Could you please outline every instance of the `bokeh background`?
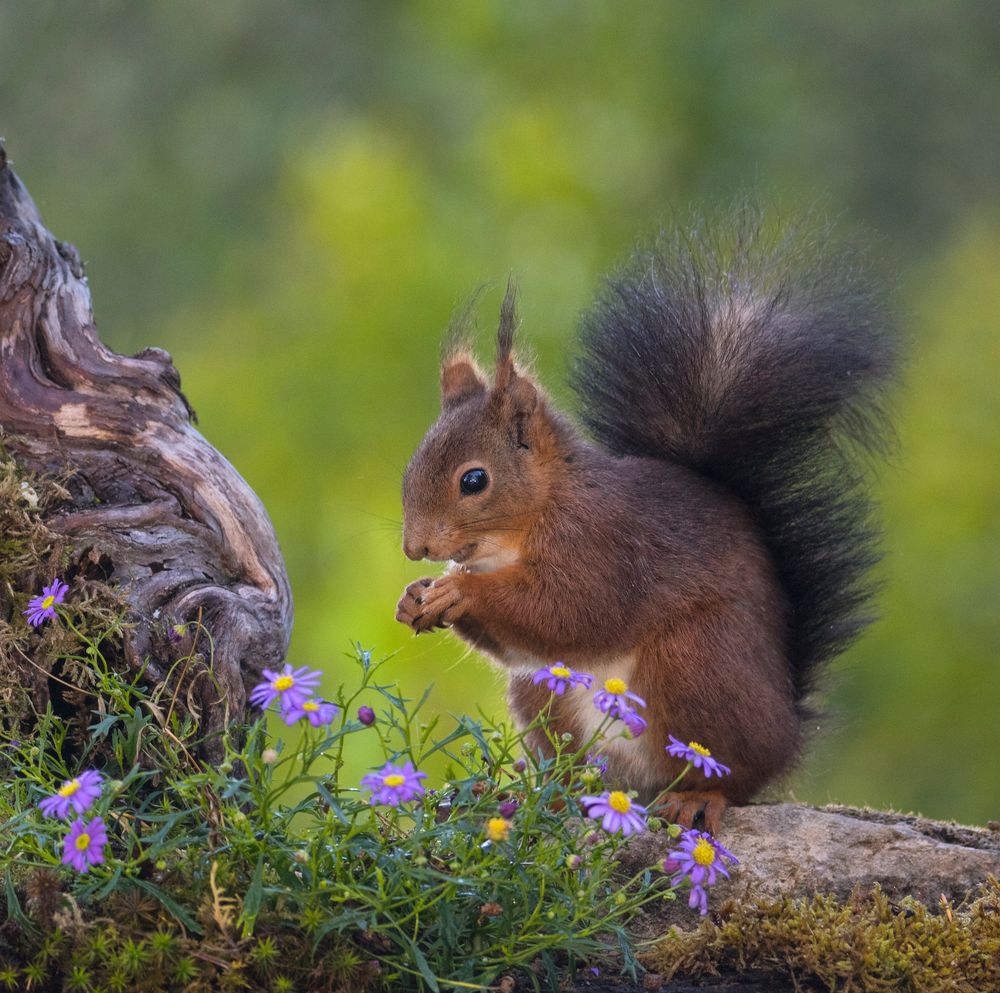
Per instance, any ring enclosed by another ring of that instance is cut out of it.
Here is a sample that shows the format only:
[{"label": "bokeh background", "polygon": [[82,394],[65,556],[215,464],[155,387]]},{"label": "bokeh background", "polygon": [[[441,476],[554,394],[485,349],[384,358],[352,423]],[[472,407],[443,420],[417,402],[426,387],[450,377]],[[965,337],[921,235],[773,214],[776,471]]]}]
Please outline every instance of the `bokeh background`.
[{"label": "bokeh background", "polygon": [[895,293],[911,345],[906,387],[897,397],[901,453],[877,479],[888,531],[880,621],[837,667],[824,732],[788,791],[799,798],[890,806],[976,821],[1000,817],[1000,20],[994,2],[819,3],[537,2],[530,0],[383,3],[6,0],[0,8],[0,136],[54,233],[77,244],[87,264],[102,337],[120,352],[157,344],[171,350],[205,434],[241,470],[269,509],[286,557],[297,606],[291,659],[326,669],[328,690],[354,674],[343,654],[354,640],[394,657],[390,672],[412,696],[434,681],[433,711],[501,711],[499,679],[445,634],[414,640],[392,617],[403,584],[424,571],[399,552],[399,482],[407,457],[436,413],[438,341],[455,305],[485,282],[481,323],[487,336],[508,271],[520,279],[524,327],[544,380],[563,398],[567,342],[600,277],[677,206],[712,204],[749,189],[777,206],[820,200],[851,229],[862,229]]}]

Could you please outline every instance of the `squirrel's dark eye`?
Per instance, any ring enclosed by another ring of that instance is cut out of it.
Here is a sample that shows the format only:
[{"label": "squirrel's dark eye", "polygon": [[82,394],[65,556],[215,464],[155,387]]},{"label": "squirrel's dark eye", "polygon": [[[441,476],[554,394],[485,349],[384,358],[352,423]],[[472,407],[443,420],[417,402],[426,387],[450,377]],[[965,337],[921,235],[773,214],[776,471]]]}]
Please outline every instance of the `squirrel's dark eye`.
[{"label": "squirrel's dark eye", "polygon": [[460,490],[463,495],[470,495],[482,492],[487,486],[489,482],[489,477],[486,471],[481,468],[474,468],[464,473],[460,481]]}]

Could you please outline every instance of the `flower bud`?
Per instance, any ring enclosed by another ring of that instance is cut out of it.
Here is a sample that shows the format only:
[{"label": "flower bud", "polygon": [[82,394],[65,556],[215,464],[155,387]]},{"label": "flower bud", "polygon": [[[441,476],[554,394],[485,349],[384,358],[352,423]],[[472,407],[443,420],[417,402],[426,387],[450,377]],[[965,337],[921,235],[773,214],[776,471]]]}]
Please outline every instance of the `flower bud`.
[{"label": "flower bud", "polygon": [[265,748],[261,754],[261,758],[264,763],[268,765],[272,765],[278,761],[279,756],[277,751],[272,748]]},{"label": "flower bud", "polygon": [[512,767],[514,772],[519,774],[524,772],[527,768],[527,764],[526,760],[522,758],[515,761]]},{"label": "flower bud", "polygon": [[498,812],[502,818],[509,819],[514,816],[519,808],[518,803],[512,800],[501,802],[498,807]]},{"label": "flower bud", "polygon": [[358,708],[357,716],[360,723],[366,726],[370,726],[375,722],[376,716],[374,710],[368,706],[362,706]]}]

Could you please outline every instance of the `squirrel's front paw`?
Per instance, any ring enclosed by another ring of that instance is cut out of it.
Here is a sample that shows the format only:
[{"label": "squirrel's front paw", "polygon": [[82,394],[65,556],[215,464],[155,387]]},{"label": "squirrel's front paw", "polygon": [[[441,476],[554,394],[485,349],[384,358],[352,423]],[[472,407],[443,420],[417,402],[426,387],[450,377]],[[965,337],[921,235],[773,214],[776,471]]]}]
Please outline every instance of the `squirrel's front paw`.
[{"label": "squirrel's front paw", "polygon": [[422,617],[424,610],[421,597],[434,582],[434,578],[426,577],[413,582],[406,587],[402,596],[398,603],[395,617],[397,621],[405,624],[416,630],[416,622]]},{"label": "squirrel's front paw", "polygon": [[464,614],[466,609],[465,600],[459,586],[458,574],[449,574],[434,580],[428,587],[419,591],[415,599],[419,614],[414,620],[411,625],[418,634],[436,627],[447,627]]}]

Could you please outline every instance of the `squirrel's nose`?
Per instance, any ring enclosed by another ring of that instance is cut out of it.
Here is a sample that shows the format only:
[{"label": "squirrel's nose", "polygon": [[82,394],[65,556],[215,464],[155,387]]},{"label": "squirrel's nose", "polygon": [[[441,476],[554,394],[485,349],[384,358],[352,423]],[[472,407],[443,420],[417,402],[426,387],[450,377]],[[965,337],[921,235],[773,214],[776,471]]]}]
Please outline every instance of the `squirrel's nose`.
[{"label": "squirrel's nose", "polygon": [[404,553],[410,560],[417,561],[424,559],[428,553],[428,549],[426,545],[418,545],[408,541],[404,541],[403,546]]}]

